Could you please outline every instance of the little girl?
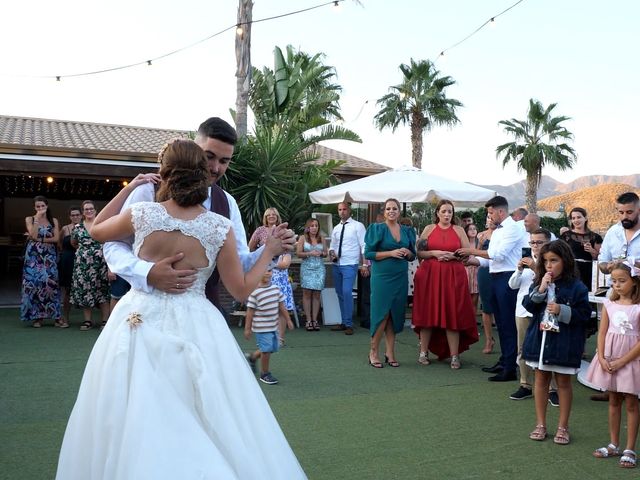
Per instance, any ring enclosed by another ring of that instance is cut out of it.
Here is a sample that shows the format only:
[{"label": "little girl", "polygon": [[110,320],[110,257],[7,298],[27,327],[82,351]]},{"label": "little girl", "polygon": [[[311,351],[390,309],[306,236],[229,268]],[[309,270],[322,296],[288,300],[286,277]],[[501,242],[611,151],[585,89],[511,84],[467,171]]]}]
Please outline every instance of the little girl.
[{"label": "little girl", "polygon": [[[536,415],[536,426],[529,436],[531,440],[542,441],[547,437],[546,418],[549,385],[553,372],[556,378],[559,400],[559,422],[553,442],[563,446],[570,442],[568,426],[572,400],[572,389],[571,376],[576,374],[580,365],[585,343],[585,328],[591,313],[586,286],[580,280],[571,249],[564,241],[557,240],[541,246],[540,259],[536,264],[535,280],[528,295],[523,299],[523,306],[534,315],[526,333],[523,350],[523,356],[528,366],[535,369],[534,395]],[[548,319],[551,315],[560,327],[556,330],[545,330],[541,328]],[[548,298],[553,290],[555,298]]]},{"label": "little girl", "polygon": [[640,334],[638,330],[640,326],[640,270],[627,261],[620,263],[611,271],[612,291],[610,300],[605,299],[597,340],[597,357],[594,357],[586,375],[588,381],[601,388],[609,391],[609,420],[610,444],[593,452],[594,457],[603,458],[620,455],[619,447],[622,406],[623,400],[626,406],[627,418],[627,436],[626,447],[618,464],[624,468],[636,468],[636,457],[635,448],[639,419],[638,396],[640,392]]}]

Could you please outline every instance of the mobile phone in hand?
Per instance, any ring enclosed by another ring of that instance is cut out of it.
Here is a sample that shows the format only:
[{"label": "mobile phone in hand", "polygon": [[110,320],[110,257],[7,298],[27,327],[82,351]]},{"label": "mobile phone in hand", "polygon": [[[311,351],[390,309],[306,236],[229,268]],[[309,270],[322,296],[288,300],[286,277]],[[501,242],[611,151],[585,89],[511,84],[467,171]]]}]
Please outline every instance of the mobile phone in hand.
[{"label": "mobile phone in hand", "polygon": [[[522,247],[521,252],[521,258],[530,258],[532,257],[531,248],[529,247]],[[526,265],[523,265],[524,268],[530,268]]]}]

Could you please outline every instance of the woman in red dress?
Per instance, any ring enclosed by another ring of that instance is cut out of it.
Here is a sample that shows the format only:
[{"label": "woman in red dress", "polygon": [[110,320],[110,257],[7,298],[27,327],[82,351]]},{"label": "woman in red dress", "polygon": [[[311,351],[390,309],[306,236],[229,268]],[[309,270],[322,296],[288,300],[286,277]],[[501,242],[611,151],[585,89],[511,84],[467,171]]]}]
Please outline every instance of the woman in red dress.
[{"label": "woman in red dress", "polygon": [[466,234],[462,228],[452,224],[455,212],[452,202],[442,199],[436,206],[436,224],[426,226],[418,242],[418,257],[423,260],[415,276],[414,283],[414,297],[412,323],[414,329],[420,338],[420,353],[418,362],[427,366],[430,362],[427,352],[432,351],[440,359],[451,357],[451,369],[460,369],[459,354],[467,350],[470,345],[478,341],[478,335],[466,270],[460,258],[453,255],[456,250],[469,244]]}]

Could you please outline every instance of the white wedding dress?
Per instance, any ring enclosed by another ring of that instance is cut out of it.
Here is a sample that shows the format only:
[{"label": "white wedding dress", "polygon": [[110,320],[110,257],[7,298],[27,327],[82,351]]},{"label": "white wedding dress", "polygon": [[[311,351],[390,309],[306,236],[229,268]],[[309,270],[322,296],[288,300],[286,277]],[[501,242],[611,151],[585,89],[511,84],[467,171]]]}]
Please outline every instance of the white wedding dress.
[{"label": "white wedding dress", "polygon": [[204,297],[205,284],[215,266],[216,257],[230,229],[230,221],[210,211],[188,221],[172,218],[161,204],[144,202],[133,205],[132,214],[135,231],[134,252],[137,256],[145,237],[155,231],[180,231],[185,235],[198,239],[206,251],[209,266],[198,271],[196,283],[185,293],[177,295],[132,290],[118,302],[90,355],[75,404],[63,439],[56,480],[107,480],[302,479],[306,477],[282,432],[238,345],[219,311]]}]

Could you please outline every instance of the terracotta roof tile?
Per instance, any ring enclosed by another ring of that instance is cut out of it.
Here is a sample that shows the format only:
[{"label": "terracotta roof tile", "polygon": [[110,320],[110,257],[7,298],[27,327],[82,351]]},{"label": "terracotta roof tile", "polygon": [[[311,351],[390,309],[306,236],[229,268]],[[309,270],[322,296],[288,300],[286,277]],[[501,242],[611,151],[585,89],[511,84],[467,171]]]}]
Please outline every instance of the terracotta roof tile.
[{"label": "terracotta roof tile", "polygon": [[[91,153],[130,155],[156,157],[157,153],[168,140],[177,137],[187,137],[189,132],[180,130],[158,129],[142,127],[49,119],[6,116],[0,115],[0,147],[13,147],[28,150],[60,150],[87,156]],[[389,168],[321,145],[315,145],[316,151],[320,156],[316,163],[323,163],[329,160],[341,160],[346,162],[336,170],[340,173],[379,173]]]},{"label": "terracotta roof tile", "polygon": [[155,129],[140,127],[83,122],[4,116],[0,116],[0,145],[14,145],[26,148],[59,149],[71,150],[83,152],[121,152],[156,155],[167,140],[177,137],[186,137],[189,133],[185,131],[162,129]]},{"label": "terracotta roof tile", "polygon": [[351,155],[320,145],[315,145],[316,153],[320,155],[320,158],[315,162],[319,164],[325,163],[330,160],[338,160],[346,162],[339,168],[345,169],[364,170],[369,170],[373,173],[380,173],[389,169],[388,167]]}]

